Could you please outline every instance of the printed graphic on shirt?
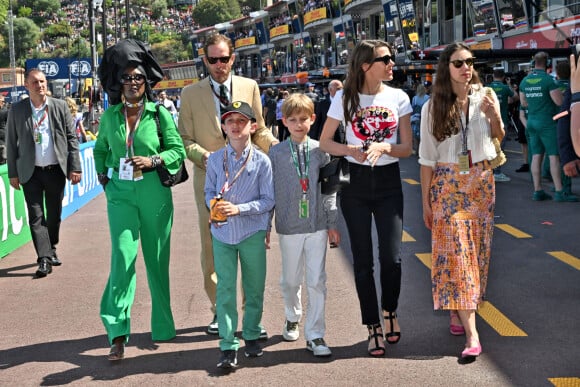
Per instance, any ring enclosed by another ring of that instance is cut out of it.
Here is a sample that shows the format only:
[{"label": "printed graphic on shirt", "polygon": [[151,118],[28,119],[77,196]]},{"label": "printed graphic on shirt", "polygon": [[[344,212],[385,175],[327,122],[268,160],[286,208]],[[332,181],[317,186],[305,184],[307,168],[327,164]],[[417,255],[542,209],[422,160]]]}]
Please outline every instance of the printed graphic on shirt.
[{"label": "printed graphic on shirt", "polygon": [[382,106],[368,106],[358,110],[352,120],[352,124],[354,135],[364,143],[370,140],[373,142],[382,142],[386,139],[390,139],[396,132],[397,124],[397,118],[394,113],[390,108]]}]

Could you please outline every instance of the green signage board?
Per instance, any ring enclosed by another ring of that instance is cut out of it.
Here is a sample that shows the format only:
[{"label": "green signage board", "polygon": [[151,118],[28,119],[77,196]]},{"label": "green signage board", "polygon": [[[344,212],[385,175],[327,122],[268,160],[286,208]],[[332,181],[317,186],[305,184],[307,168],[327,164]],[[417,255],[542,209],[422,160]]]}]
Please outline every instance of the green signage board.
[{"label": "green signage board", "polygon": [[22,190],[15,190],[10,187],[6,165],[1,165],[0,170],[0,258],[5,256],[19,247],[30,241],[31,239],[28,223],[27,210]]}]

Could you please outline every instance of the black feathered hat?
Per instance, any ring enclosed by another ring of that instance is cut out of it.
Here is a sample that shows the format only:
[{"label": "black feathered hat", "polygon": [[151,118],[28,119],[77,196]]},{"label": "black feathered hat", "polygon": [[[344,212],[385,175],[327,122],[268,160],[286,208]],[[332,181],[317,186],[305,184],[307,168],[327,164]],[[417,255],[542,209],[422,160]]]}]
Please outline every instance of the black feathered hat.
[{"label": "black feathered hat", "polygon": [[106,50],[98,70],[99,78],[103,88],[109,94],[109,100],[111,104],[116,104],[121,102],[122,89],[121,76],[128,67],[135,67],[140,69],[147,78],[146,85],[146,92],[147,98],[151,101],[153,100],[152,89],[159,81],[163,79],[163,71],[150,49],[143,42],[133,39],[125,39],[110,47]]}]

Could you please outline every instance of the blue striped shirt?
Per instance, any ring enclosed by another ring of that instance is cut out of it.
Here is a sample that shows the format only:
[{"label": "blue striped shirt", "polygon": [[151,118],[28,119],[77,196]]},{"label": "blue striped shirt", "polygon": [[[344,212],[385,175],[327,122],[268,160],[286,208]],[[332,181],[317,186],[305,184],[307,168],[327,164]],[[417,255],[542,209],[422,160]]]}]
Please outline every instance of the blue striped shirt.
[{"label": "blue striped shirt", "polygon": [[[211,229],[212,236],[224,244],[237,244],[259,231],[267,231],[271,211],[274,206],[274,189],[271,163],[268,156],[254,148],[252,156],[242,173],[228,191],[224,193],[223,199],[237,205],[240,211],[239,215],[228,218],[227,224],[217,227],[212,224]],[[230,184],[234,177],[243,165],[250,150],[251,144],[245,148],[241,157],[236,161],[236,151],[229,145],[211,154],[208,159],[204,192],[207,207],[209,208],[210,200],[218,194],[224,185],[226,178],[223,164],[224,152],[227,152],[228,171]]]}]

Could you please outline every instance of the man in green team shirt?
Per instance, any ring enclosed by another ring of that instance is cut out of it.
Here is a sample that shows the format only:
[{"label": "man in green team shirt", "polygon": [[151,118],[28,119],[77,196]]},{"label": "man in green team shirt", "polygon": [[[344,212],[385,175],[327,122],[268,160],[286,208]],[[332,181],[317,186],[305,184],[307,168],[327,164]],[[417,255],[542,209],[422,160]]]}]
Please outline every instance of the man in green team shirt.
[{"label": "man in green team shirt", "polygon": [[539,201],[553,199],[550,195],[544,192],[541,183],[541,166],[544,153],[548,155],[550,162],[550,169],[555,188],[554,201],[578,201],[577,197],[563,190],[560,172],[560,161],[557,140],[557,123],[551,118],[558,113],[562,100],[562,92],[555,80],[546,72],[548,61],[548,55],[544,52],[538,52],[534,57],[534,69],[520,82],[520,98],[522,107],[528,111],[527,123],[523,122],[529,135],[529,150],[532,155],[532,161],[531,168],[534,187],[533,200]]},{"label": "man in green team shirt", "polygon": [[[505,72],[503,68],[496,68],[493,72],[493,81],[487,85],[492,89],[493,89],[499,101],[501,117],[505,128],[508,128],[509,123],[508,110],[508,105],[512,103],[517,96],[514,92],[505,82]],[[494,169],[494,178],[496,182],[508,182],[512,180],[503,173],[502,173],[501,166]],[[505,137],[501,144],[503,149]]]}]

